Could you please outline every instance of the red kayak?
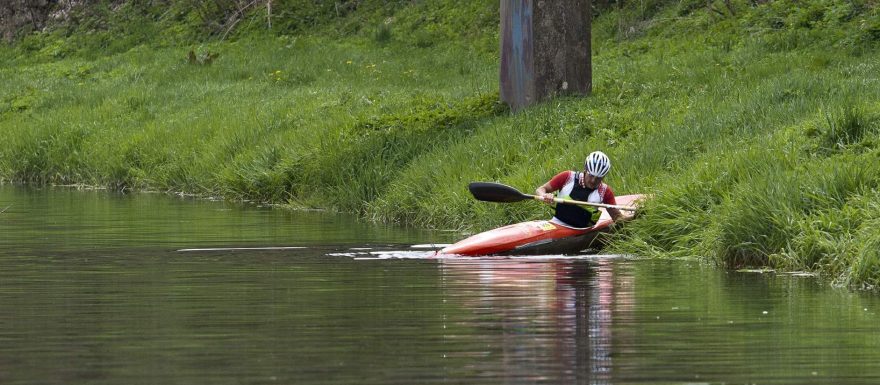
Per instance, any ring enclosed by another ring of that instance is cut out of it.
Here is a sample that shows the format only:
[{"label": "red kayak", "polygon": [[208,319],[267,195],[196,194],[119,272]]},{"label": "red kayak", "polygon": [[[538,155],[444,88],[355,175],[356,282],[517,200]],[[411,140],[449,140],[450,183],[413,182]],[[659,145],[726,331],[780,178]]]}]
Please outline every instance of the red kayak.
[{"label": "red kayak", "polygon": [[[599,208],[601,214],[600,218],[594,226],[586,229],[574,229],[555,224],[545,220],[531,221],[513,224],[474,235],[438,251],[438,255],[452,255],[477,256],[501,254],[506,255],[572,254],[583,250],[602,246],[603,239],[599,235],[610,231],[613,220],[604,208]],[[616,197],[617,205],[636,207],[637,201],[644,195],[637,194]],[[624,216],[633,216],[634,211],[621,211]]]}]

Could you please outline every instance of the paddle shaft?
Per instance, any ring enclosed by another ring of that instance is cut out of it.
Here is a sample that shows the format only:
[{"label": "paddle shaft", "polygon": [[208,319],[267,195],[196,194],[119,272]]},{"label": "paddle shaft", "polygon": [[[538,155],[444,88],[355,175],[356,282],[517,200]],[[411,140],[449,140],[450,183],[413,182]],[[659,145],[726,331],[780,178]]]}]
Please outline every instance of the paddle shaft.
[{"label": "paddle shaft", "polygon": [[[564,199],[560,198],[553,198],[553,201],[556,203],[568,204],[590,206],[606,208],[611,208],[619,210],[633,211],[637,211],[637,209],[633,207],[617,205],[613,205],[600,203],[596,203],[573,200]],[[524,196],[540,201],[545,200],[541,197],[536,195],[528,194],[521,194]]]},{"label": "paddle shaft", "polygon": [[[493,182],[473,182],[468,185],[468,189],[476,199],[484,201],[505,203],[516,202],[524,200],[536,200],[543,201],[543,197],[529,194],[525,194],[510,186]],[[631,211],[637,211],[636,207],[587,202],[557,198],[554,197],[553,201],[557,203],[599,207]]]}]

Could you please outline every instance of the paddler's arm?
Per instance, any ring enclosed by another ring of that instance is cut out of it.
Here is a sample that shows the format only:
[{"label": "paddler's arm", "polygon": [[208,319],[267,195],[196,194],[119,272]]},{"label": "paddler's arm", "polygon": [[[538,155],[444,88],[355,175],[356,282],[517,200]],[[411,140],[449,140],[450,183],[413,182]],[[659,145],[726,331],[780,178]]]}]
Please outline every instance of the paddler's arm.
[{"label": "paddler's arm", "polygon": [[627,217],[622,214],[621,210],[620,210],[613,208],[606,208],[607,212],[611,216],[615,223],[624,221],[628,219]]},{"label": "paddler's arm", "polygon": [[535,190],[535,195],[542,197],[544,202],[549,204],[553,203],[554,196],[551,192],[555,191],[551,185],[549,181],[542,185]]}]

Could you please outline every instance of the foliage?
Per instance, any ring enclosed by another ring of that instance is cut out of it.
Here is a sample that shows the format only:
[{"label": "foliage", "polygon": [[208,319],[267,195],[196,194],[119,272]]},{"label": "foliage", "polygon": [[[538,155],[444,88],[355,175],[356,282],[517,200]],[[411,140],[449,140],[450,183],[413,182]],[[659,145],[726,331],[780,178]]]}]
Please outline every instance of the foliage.
[{"label": "foliage", "polygon": [[491,38],[496,36],[497,16],[496,3],[484,0],[462,3],[445,0],[418,2],[395,0],[368,2],[352,0],[330,2],[305,0],[272,1],[228,0],[199,1],[189,0],[113,1],[87,0],[78,2],[62,2],[39,9],[43,19],[51,19],[43,30],[21,36],[12,44],[24,54],[20,58],[28,60],[54,60],[70,56],[92,58],[126,51],[138,46],[163,47],[228,40],[249,39],[261,36],[314,35],[374,40],[379,43],[398,42],[425,48],[442,41],[466,39],[484,49],[495,49]]}]

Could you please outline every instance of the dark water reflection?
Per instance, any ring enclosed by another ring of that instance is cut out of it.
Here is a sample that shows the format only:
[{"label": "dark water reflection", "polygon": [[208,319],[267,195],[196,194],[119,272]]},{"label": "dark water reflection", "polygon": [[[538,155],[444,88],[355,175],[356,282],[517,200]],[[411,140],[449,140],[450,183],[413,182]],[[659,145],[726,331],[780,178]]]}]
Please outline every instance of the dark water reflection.
[{"label": "dark water reflection", "polygon": [[[804,277],[726,272],[689,262],[640,260],[617,257],[482,259],[432,259],[430,250],[414,249],[409,245],[452,241],[458,235],[363,224],[325,213],[294,213],[148,195],[118,196],[113,194],[59,190],[29,191],[0,186],[0,208],[13,205],[0,219],[0,384],[367,384],[457,383],[474,384],[775,383],[867,384],[880,382],[878,322],[880,303],[875,296],[830,289]],[[266,246],[305,247],[300,249],[177,252],[183,248]]]}]

